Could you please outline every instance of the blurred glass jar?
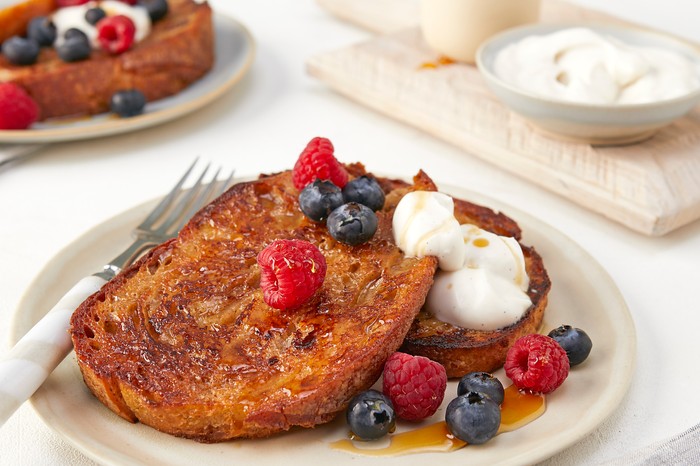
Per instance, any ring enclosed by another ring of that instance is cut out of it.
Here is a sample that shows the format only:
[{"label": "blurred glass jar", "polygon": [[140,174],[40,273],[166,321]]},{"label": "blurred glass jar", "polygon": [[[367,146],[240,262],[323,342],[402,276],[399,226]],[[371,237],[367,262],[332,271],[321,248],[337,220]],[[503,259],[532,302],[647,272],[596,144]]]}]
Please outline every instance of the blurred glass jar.
[{"label": "blurred glass jar", "polygon": [[476,52],[481,43],[493,35],[503,30],[523,24],[535,22],[539,19],[540,0],[421,0],[421,26],[424,37],[429,46],[437,52],[454,60],[473,64]]}]

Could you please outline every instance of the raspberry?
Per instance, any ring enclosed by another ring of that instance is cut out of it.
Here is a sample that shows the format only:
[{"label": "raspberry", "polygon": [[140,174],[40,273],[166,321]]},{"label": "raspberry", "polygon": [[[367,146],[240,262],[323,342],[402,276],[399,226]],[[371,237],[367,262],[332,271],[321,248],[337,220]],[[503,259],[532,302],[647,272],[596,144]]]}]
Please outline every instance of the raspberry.
[{"label": "raspberry", "polygon": [[293,181],[296,188],[300,190],[317,179],[332,181],[335,185],[342,189],[348,183],[348,174],[344,167],[334,156],[334,148],[330,140],[320,137],[316,137],[311,140],[300,155],[293,169]]},{"label": "raspberry", "polygon": [[78,6],[87,3],[91,0],[56,0],[56,4],[59,8],[61,7]]},{"label": "raspberry", "polygon": [[13,83],[0,83],[0,130],[4,129],[9,130],[26,129],[38,119],[39,112],[39,108],[36,102],[20,87]]},{"label": "raspberry", "polygon": [[442,402],[445,394],[447,380],[445,368],[440,364],[425,357],[419,356],[413,356],[405,353],[395,352],[386,361],[383,374],[383,391],[390,399],[394,407],[397,416],[405,420],[414,421],[422,420],[434,414]]},{"label": "raspberry", "polygon": [[112,54],[119,54],[128,50],[133,43],[136,31],[135,25],[131,19],[124,15],[107,16],[99,21],[96,26],[98,33],[98,40],[102,48]]},{"label": "raspberry", "polygon": [[272,307],[278,309],[291,309],[299,306],[308,300],[321,286],[324,280],[327,268],[325,258],[316,246],[306,241],[298,240],[276,240],[258,254],[257,261],[261,269],[260,285],[262,289],[265,302]]},{"label": "raspberry", "polygon": [[519,389],[547,394],[552,392],[561,385],[568,375],[570,366],[567,354],[555,340],[548,336],[537,334],[532,334],[520,337],[508,351],[504,367],[506,374]]}]

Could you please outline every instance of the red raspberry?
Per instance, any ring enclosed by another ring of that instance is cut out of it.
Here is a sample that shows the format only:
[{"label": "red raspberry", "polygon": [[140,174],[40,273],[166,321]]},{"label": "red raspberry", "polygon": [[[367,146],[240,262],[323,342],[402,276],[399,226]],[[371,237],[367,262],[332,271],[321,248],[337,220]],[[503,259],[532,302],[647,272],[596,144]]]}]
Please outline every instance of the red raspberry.
[{"label": "red raspberry", "polygon": [[348,181],[348,174],[344,167],[334,156],[334,148],[330,140],[320,137],[315,137],[308,143],[306,147],[300,155],[293,169],[293,181],[296,188],[300,190],[317,179],[332,181],[335,185],[342,189]]},{"label": "red raspberry", "polygon": [[112,54],[119,54],[125,52],[130,48],[134,41],[136,30],[134,23],[130,18],[124,15],[106,16],[98,22],[96,26],[98,33],[98,40],[102,48]]},{"label": "red raspberry", "polygon": [[261,269],[260,285],[262,289],[265,302],[276,309],[291,309],[299,306],[308,300],[321,286],[324,280],[327,268],[324,256],[316,246],[306,241],[298,240],[276,240],[258,254],[257,261]]},{"label": "red raspberry", "polygon": [[569,360],[566,353],[554,339],[548,336],[537,334],[531,334],[519,338],[508,351],[504,367],[506,374],[519,389],[542,393],[551,393],[562,384],[568,375],[570,367]]},{"label": "red raspberry", "polygon": [[39,111],[39,107],[32,97],[28,95],[24,89],[13,83],[0,83],[0,130],[4,129],[9,130],[26,129],[38,119]]},{"label": "red raspberry", "polygon": [[405,420],[414,421],[422,420],[434,414],[442,402],[445,394],[447,380],[445,368],[440,364],[428,358],[420,356],[413,356],[405,353],[395,352],[386,361],[383,374],[383,391],[391,400],[397,416]]},{"label": "red raspberry", "polygon": [[59,8],[63,7],[76,6],[87,3],[91,0],[56,0],[56,4]]},{"label": "red raspberry", "polygon": [[136,5],[138,2],[138,0],[118,0],[129,5]]}]

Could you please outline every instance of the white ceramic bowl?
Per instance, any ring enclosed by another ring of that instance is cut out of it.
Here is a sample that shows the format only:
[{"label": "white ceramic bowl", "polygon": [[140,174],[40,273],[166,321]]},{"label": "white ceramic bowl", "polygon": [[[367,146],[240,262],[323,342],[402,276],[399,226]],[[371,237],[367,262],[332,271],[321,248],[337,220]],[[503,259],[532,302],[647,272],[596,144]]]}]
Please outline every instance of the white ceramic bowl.
[{"label": "white ceramic bowl", "polygon": [[539,23],[507,30],[489,39],[477,50],[476,63],[490,90],[505,104],[540,130],[555,137],[598,145],[614,145],[634,143],[649,138],[658,130],[686,114],[700,102],[700,89],[676,98],[651,103],[607,105],[577,103],[546,98],[517,88],[501,80],[493,71],[494,62],[498,52],[508,45],[531,35],[542,35],[573,27],[586,27],[599,33],[611,36],[631,45],[662,47],[673,50],[700,64],[700,51],[691,45],[663,34],[631,27],[601,24],[583,23],[551,24]]}]

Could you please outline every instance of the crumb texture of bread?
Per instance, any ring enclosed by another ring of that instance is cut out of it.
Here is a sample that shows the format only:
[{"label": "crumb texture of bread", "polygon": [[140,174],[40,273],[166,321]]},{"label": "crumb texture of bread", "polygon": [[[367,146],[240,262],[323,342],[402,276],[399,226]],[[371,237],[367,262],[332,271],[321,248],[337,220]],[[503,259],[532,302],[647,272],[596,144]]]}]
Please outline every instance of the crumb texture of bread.
[{"label": "crumb texture of bread", "polygon": [[108,111],[111,97],[118,90],[137,89],[144,93],[149,102],[176,94],[206,74],[214,64],[214,35],[211,7],[206,3],[197,3],[192,0],[169,0],[169,13],[161,20],[155,23],[150,34],[126,52],[114,56],[100,50],[93,50],[90,59],[69,63],[61,61],[53,47],[42,47],[37,63],[29,66],[14,66],[0,55],[0,81],[11,81],[24,88],[40,107],[40,120],[65,117],[94,115]]},{"label": "crumb texture of bread", "polygon": [[[191,220],[178,237],[159,246],[124,271],[81,305],[71,318],[71,335],[84,381],[99,400],[125,420],[141,422],[167,433],[206,442],[268,436],[295,426],[310,427],[332,420],[345,407],[352,396],[376,382],[386,358],[398,349],[425,300],[437,266],[435,258],[406,258],[393,242],[391,227],[392,213],[401,196],[412,189],[436,189],[424,173],[416,177],[415,186],[403,184],[388,192],[385,208],[378,213],[379,228],[370,242],[354,247],[335,242],[324,225],[310,221],[300,211],[290,171],[235,185]],[[326,258],[328,269],[324,285],[308,302],[294,310],[275,310],[264,303],[259,283],[260,273],[256,260],[258,252],[275,239],[303,239],[317,245]],[[365,169],[359,163],[347,167],[352,176],[362,175]]]}]

